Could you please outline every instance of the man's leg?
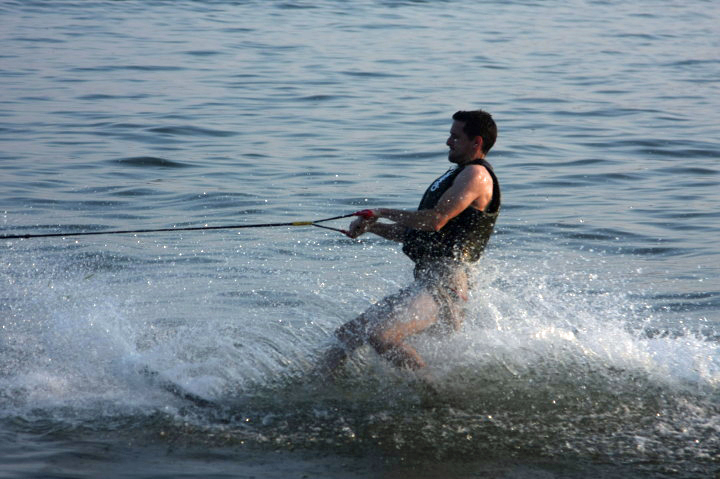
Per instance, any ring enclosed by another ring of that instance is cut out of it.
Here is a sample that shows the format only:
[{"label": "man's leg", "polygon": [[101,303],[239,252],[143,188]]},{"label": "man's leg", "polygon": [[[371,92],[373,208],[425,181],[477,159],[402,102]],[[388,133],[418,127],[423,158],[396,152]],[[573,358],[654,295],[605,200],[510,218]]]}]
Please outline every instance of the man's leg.
[{"label": "man's leg", "polygon": [[426,290],[413,288],[388,297],[370,308],[363,314],[341,326],[335,333],[339,344],[328,349],[319,368],[326,374],[333,374],[357,348],[366,343],[370,344],[378,353],[398,367],[417,369],[424,367],[425,363],[414,348],[405,343],[405,339],[426,329],[436,323],[439,309],[432,296]]},{"label": "man's leg", "polygon": [[360,347],[368,341],[368,325],[389,312],[388,297],[379,303],[372,306],[364,313],[352,320],[344,324],[334,332],[339,344],[332,346],[325,354],[320,362],[320,370],[323,374],[331,376],[347,359],[356,349]]},{"label": "man's leg", "polygon": [[389,314],[373,325],[368,338],[368,342],[378,353],[396,366],[415,370],[425,367],[425,362],[413,347],[405,342],[407,338],[423,331],[436,323],[438,317],[439,309],[432,296],[426,290],[420,290],[403,301],[396,304]]}]

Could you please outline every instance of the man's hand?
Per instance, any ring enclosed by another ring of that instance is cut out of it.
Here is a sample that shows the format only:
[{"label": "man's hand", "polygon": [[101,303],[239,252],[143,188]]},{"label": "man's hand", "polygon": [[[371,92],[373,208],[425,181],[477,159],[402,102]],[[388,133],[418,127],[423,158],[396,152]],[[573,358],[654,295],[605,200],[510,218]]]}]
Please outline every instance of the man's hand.
[{"label": "man's hand", "polygon": [[354,220],[350,225],[349,230],[347,234],[350,238],[356,238],[367,232],[370,227],[379,219],[375,216],[371,216],[361,216]]}]

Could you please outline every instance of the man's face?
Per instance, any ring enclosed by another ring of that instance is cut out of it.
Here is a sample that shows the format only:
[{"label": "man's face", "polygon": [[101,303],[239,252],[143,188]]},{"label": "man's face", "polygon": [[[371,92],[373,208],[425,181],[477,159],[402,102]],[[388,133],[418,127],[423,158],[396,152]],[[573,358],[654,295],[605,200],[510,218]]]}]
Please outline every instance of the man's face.
[{"label": "man's face", "polygon": [[464,131],[465,122],[459,121],[454,121],[452,125],[448,139],[445,144],[449,147],[448,160],[453,163],[460,164],[464,164],[470,162],[473,158],[476,151],[476,147],[472,139],[469,139],[466,135]]}]

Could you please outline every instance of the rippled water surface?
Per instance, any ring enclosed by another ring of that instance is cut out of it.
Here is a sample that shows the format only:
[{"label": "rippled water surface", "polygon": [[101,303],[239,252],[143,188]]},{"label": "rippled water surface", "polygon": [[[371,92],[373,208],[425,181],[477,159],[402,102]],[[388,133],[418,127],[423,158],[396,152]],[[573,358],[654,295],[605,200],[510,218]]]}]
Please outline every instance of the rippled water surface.
[{"label": "rippled water surface", "polygon": [[[333,385],[310,374],[336,327],[409,281],[411,265],[395,245],[373,237],[353,242],[339,233],[305,226],[0,240],[0,477],[418,477],[714,477],[720,469],[720,264],[720,100],[720,8],[711,1],[428,2],[416,1],[216,1],[0,1],[0,235],[258,224],[324,218],[371,207],[414,208],[427,185],[448,167],[445,141],[453,111],[481,107],[493,113],[501,132],[490,157],[503,187],[503,210],[488,251],[477,267],[469,318],[461,333],[446,338],[416,337],[434,387],[412,374],[392,369],[368,350],[361,350]],[[210,403],[179,397],[177,387]]]}]

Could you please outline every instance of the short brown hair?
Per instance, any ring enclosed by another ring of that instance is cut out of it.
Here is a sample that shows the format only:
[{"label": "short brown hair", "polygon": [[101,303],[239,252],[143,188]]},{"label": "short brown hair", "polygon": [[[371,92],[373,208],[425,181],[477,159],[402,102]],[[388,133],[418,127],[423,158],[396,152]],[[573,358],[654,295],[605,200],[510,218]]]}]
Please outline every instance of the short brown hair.
[{"label": "short brown hair", "polygon": [[497,136],[497,126],[491,115],[487,112],[482,110],[475,110],[473,111],[459,111],[454,114],[452,119],[456,121],[461,121],[465,123],[463,130],[467,137],[471,139],[477,136],[482,137],[483,141],[482,150],[486,155],[496,142]]}]

